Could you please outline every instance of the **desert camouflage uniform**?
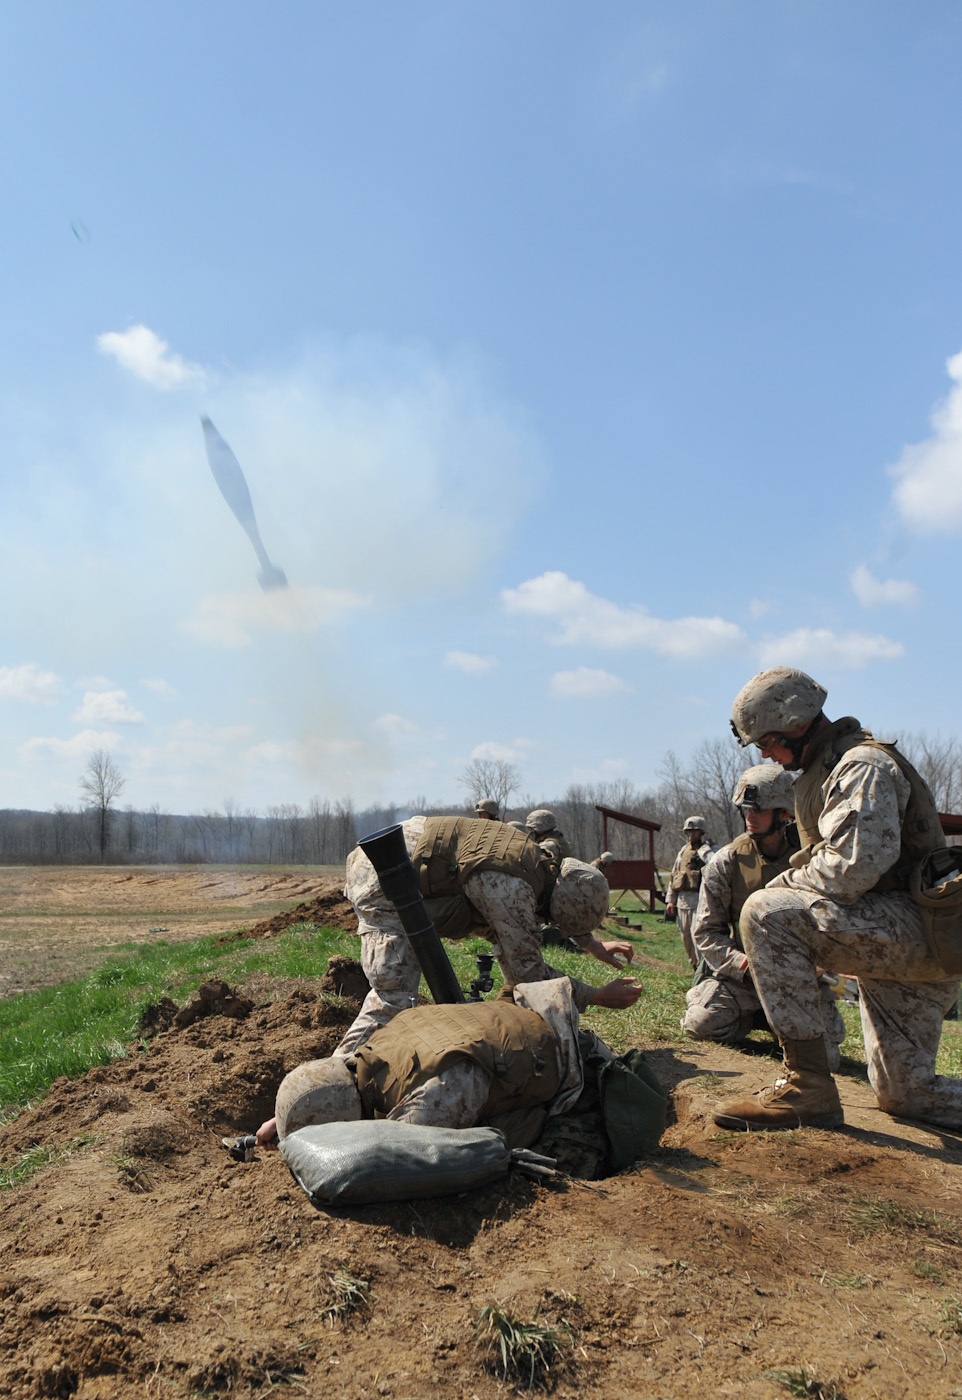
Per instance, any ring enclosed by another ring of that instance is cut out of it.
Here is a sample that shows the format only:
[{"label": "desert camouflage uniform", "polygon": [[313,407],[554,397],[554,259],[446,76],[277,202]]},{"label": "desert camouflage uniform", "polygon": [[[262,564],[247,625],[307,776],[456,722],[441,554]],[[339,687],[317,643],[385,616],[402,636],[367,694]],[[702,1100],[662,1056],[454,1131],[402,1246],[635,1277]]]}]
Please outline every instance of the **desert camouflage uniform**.
[{"label": "desert camouflage uniform", "polygon": [[[669,900],[675,904],[678,928],[687,955],[693,969],[697,967],[698,958],[692,938],[691,930],[698,904],[700,883],[698,888],[687,890],[679,888],[677,883],[682,877],[684,863],[691,849],[690,843],[686,842],[680,849],[674,861],[669,882]],[[707,840],[693,852],[706,864],[717,849],[713,843]]]},{"label": "desert camouflage uniform", "polygon": [[[490,1076],[480,1065],[462,1056],[448,1063],[438,1075],[407,1095],[385,1115],[388,1119],[423,1125],[459,1128],[478,1125],[491,1088]],[[583,1070],[578,1040],[579,1018],[571,979],[559,975],[555,979],[514,987],[513,996],[517,1004],[534,1012],[546,1022],[554,1034],[561,1075],[560,1087],[548,1108],[548,1117],[566,1112],[579,1097],[583,1084]],[[613,1058],[610,1049],[596,1037],[595,1050],[606,1058]]]},{"label": "desert camouflage uniform", "polygon": [[[708,973],[686,993],[687,1008],[681,1027],[690,1038],[730,1044],[743,1041],[752,1029],[764,1029],[767,1025],[760,1001],[748,970],[748,961],[731,926],[734,909],[733,877],[737,855],[737,843],[731,843],[715,853],[703,871],[696,914],[692,927],[692,939],[699,962],[705,964]],[[819,995],[821,1019],[830,1069],[836,1070],[840,1061],[839,1043],[845,1038],[845,1026],[828,981],[820,979]],[[758,873],[760,888],[788,868],[788,854],[781,858],[765,861]]]},{"label": "desert camouflage uniform", "polygon": [[[356,910],[361,938],[361,963],[371,987],[358,1015],[333,1053],[345,1059],[375,1031],[400,1011],[415,1004],[422,971],[394,907],[384,895],[376,872],[359,846],[348,855],[345,894]],[[561,973],[546,963],[542,954],[541,927],[534,892],[523,879],[484,869],[467,878],[462,891],[481,918],[472,933],[490,940],[506,984],[513,985],[563,977]],[[424,830],[425,816],[415,816],[401,823],[407,849],[410,856]],[[575,1003],[579,1012],[586,1008],[592,987],[571,978]]]},{"label": "desert camouflage uniform", "polygon": [[869,1078],[883,1110],[953,1128],[962,1128],[962,1080],[936,1075],[935,1062],[944,1015],[957,999],[960,979],[946,976],[930,954],[916,906],[907,892],[871,893],[875,883],[899,858],[901,825],[911,787],[895,761],[884,751],[861,744],[847,750],[825,779],[818,831],[825,844],[816,846],[807,865],[778,876],[768,887],[748,897],[738,927],[765,1014],[781,1040],[811,1041],[822,1032],[815,966],[829,967],[857,977]]}]

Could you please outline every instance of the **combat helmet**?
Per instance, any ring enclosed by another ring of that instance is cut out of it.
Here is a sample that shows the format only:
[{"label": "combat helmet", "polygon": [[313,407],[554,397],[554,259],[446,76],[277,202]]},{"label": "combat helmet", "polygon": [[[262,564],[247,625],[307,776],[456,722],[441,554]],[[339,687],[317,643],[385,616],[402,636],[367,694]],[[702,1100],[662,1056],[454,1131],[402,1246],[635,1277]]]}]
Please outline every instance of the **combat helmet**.
[{"label": "combat helmet", "polygon": [[499,816],[499,805],[497,801],[493,799],[487,798],[478,801],[475,805],[475,811],[480,817],[488,816],[497,819]]},{"label": "combat helmet", "polygon": [[278,1137],[282,1140],[291,1133],[308,1125],[342,1121],[356,1121],[362,1118],[361,1100],[354,1077],[343,1059],[335,1057],[305,1062],[298,1066],[282,1080],[276,1097],[275,1112]]},{"label": "combat helmet", "polygon": [[609,888],[603,873],[595,867],[571,857],[562,859],[559,876],[550,899],[550,913],[552,921],[557,924],[564,937],[575,938],[587,936],[599,925],[608,910]]},{"label": "combat helmet", "polygon": [[525,824],[528,831],[535,835],[539,835],[556,829],[556,818],[554,813],[547,809],[536,809],[527,815]]},{"label": "combat helmet", "polygon": [[707,829],[706,819],[700,815],[692,815],[687,818],[684,823],[682,828],[684,832],[689,832],[695,830],[705,833]]},{"label": "combat helmet", "polygon": [[764,763],[750,767],[740,775],[732,796],[732,803],[739,808],[749,808],[756,811],[783,810],[794,812],[795,800],[793,777],[780,764]]},{"label": "combat helmet", "polygon": [[807,725],[805,734],[784,744],[793,754],[796,766],[800,766],[800,755],[814,730],[827,695],[826,689],[801,670],[783,666],[765,670],[755,676],[740,690],[733,703],[731,715],[732,732],[743,747],[761,743],[770,735],[782,737]]}]

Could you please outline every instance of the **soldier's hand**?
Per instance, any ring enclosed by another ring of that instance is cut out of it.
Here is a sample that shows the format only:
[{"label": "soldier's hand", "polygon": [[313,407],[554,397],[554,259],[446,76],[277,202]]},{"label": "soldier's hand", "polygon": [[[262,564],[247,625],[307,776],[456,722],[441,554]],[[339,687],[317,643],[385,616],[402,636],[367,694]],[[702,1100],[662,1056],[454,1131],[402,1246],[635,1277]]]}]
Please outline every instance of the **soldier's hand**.
[{"label": "soldier's hand", "polygon": [[593,946],[589,946],[589,951],[599,960],[609,965],[620,969],[632,961],[634,949],[631,943],[624,941],[593,939]]},{"label": "soldier's hand", "polygon": [[633,1005],[639,998],[643,991],[643,985],[632,977],[613,981],[603,987],[596,988],[590,999],[590,1004],[612,1009],[624,1009]]}]

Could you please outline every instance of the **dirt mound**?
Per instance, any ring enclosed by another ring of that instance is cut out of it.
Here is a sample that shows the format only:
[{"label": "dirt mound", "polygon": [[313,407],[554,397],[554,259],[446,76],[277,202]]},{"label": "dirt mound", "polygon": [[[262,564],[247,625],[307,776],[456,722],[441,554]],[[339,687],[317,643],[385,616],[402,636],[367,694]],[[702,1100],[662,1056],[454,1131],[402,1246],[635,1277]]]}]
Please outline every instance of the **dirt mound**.
[{"label": "dirt mound", "polygon": [[[843,1079],[846,1130],[738,1137],[717,1132],[708,1116],[713,1099],[769,1078],[771,1062],[715,1047],[648,1047],[651,1061],[673,1092],[677,1115],[659,1152],[632,1172],[597,1185],[552,1186],[514,1178],[460,1198],[337,1212],[314,1211],[274,1151],[234,1163],[221,1145],[221,1136],[249,1132],[270,1114],[278,1081],[299,1061],[330,1053],[355,1007],[312,986],[274,984],[270,1000],[246,986],[195,998],[189,1015],[77,1080],[57,1080],[46,1099],[4,1126],[1,1156],[8,1167],[28,1152],[43,1170],[0,1194],[0,1395],[12,1397],[262,1396],[283,1383],[287,1394],[495,1399],[517,1389],[498,1380],[474,1327],[482,1309],[500,1302],[515,1317],[555,1329],[565,1353],[552,1376],[558,1397],[725,1396],[947,1397],[958,1393],[962,1363],[962,1143],[949,1135],[894,1122],[878,1112],[864,1082]],[[344,1279],[365,1285],[355,1312],[344,1305]]]},{"label": "dirt mound", "polygon": [[358,933],[358,920],[352,905],[339,891],[329,890],[310,901],[299,904],[291,910],[281,912],[254,925],[240,936],[261,938],[274,936],[297,924],[304,923],[333,928],[354,934]]}]

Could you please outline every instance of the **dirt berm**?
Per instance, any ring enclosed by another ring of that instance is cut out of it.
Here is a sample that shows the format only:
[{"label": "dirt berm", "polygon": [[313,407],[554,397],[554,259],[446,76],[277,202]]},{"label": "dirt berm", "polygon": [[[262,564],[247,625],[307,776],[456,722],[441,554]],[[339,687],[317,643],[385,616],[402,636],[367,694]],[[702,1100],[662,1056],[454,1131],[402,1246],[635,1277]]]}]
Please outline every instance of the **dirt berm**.
[{"label": "dirt berm", "polygon": [[[25,1183],[0,1192],[0,1396],[96,1397],[300,1394],[421,1399],[432,1394],[489,1400],[525,1387],[499,1378],[475,1326],[483,1309],[494,1304],[557,1333],[563,1350],[546,1383],[560,1396],[634,1397],[741,1396],[905,1397],[962,1395],[962,1141],[883,1116],[862,1081],[843,1078],[846,1129],[738,1137],[715,1131],[707,1112],[717,1096],[763,1083],[772,1062],[715,1047],[643,1047],[674,1094],[675,1118],[658,1153],[628,1174],[591,1186],[538,1184],[516,1177],[461,1198],[339,1212],[316,1212],[274,1151],[235,1164],[220,1145],[223,1135],[248,1132],[270,1113],[277,1081],[294,1063],[329,1052],[353,1006],[312,986],[265,984],[209,988],[187,1008],[158,1008],[153,1032],[108,1066],[54,1085],[45,1101],[5,1125],[1,1157],[8,1164],[31,1151],[49,1162]],[[369,1285],[368,1303],[348,1315],[332,1314],[339,1274]]]}]

